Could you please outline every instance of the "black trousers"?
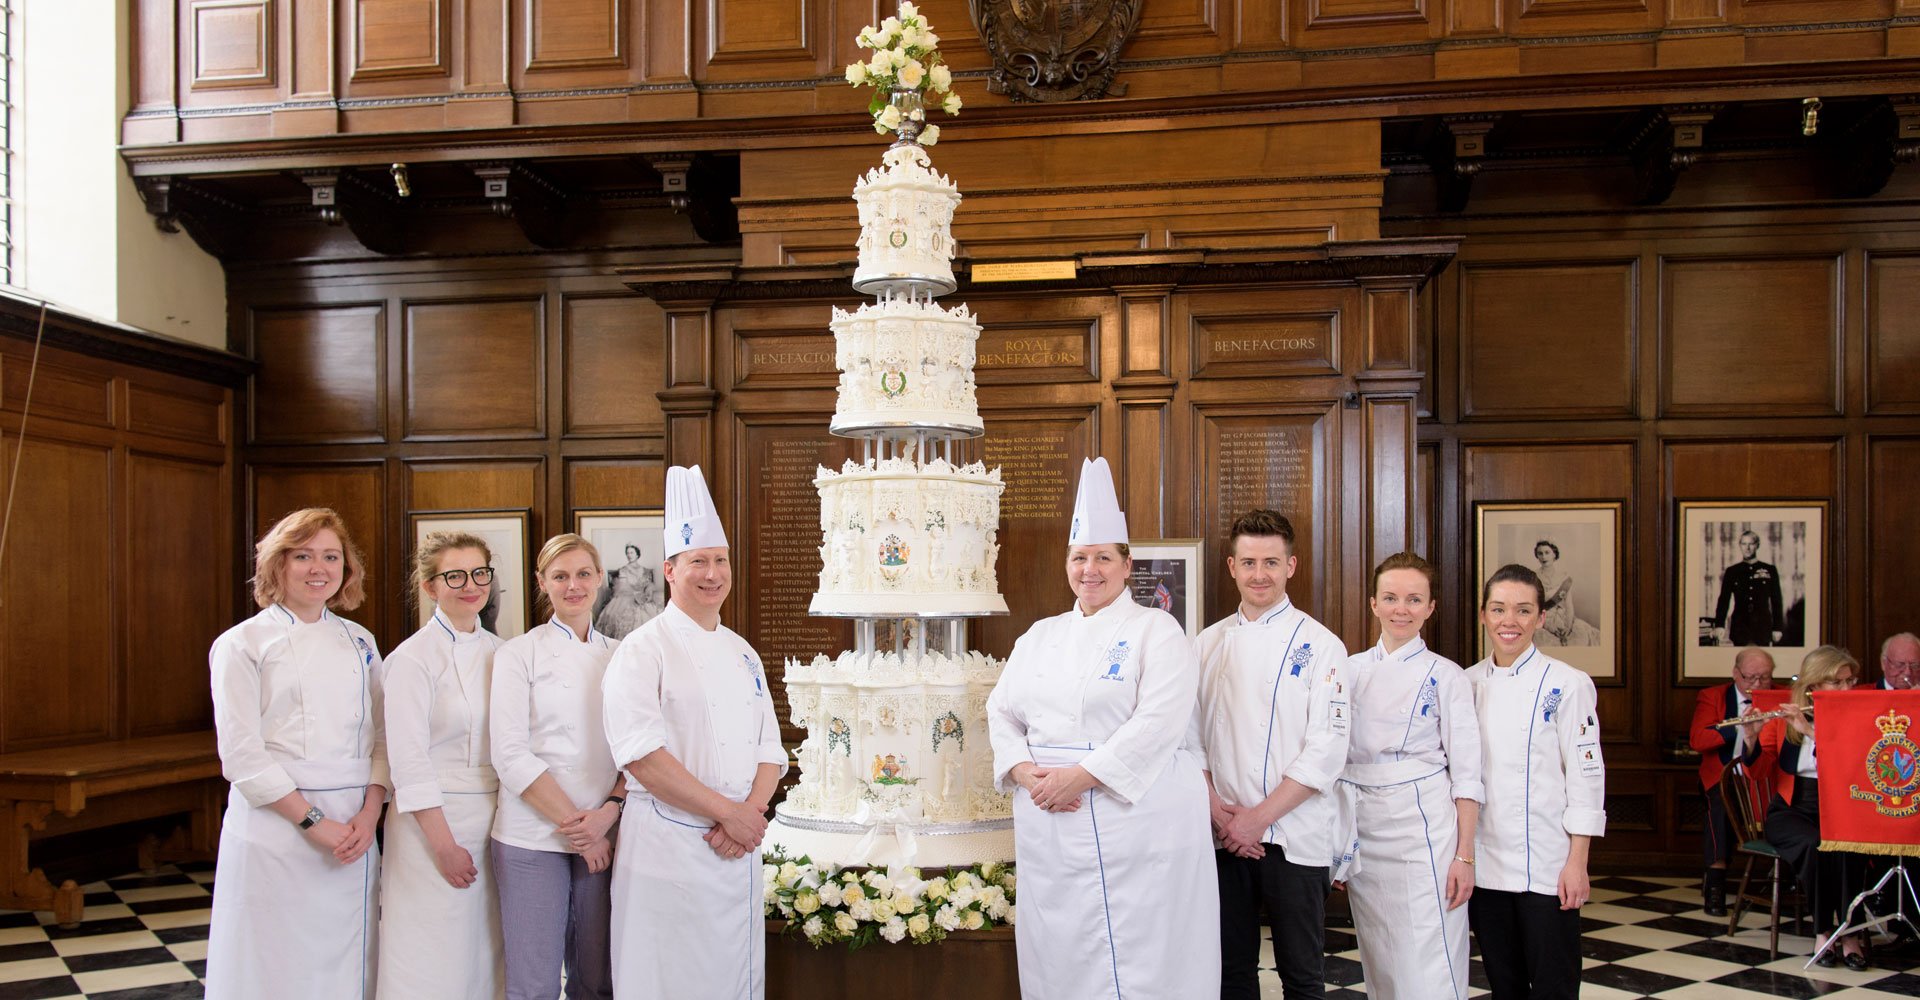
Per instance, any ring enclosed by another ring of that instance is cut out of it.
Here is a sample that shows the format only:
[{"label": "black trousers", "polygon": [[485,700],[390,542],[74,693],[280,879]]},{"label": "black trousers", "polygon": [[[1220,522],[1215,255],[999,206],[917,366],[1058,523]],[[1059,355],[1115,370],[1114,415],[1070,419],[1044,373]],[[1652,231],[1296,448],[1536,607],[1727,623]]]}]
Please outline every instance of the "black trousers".
[{"label": "black trousers", "polygon": [[1561,910],[1558,897],[1531,892],[1513,892],[1476,888],[1469,900],[1469,923],[1477,942],[1493,1000],[1577,1000],[1581,963],[1579,910]]},{"label": "black trousers", "polygon": [[[1706,820],[1702,835],[1703,845],[1703,867],[1709,868],[1727,863],[1730,859],[1735,833],[1726,810],[1721,788],[1717,785],[1703,790],[1706,802]],[[1732,774],[1727,774],[1721,780],[1732,780]]]},{"label": "black trousers", "polygon": [[1816,931],[1825,934],[1837,929],[1846,906],[1865,885],[1866,856],[1858,853],[1819,850],[1820,837],[1817,779],[1801,777],[1796,780],[1793,803],[1784,803],[1777,794],[1773,796],[1764,824],[1766,838],[1793,869],[1807,899]]},{"label": "black trousers", "polygon": [[1257,981],[1261,908],[1264,903],[1272,935],[1276,962],[1287,1000],[1322,1000],[1325,996],[1324,966],[1325,906],[1331,882],[1329,867],[1301,865],[1288,861],[1281,846],[1266,844],[1263,859],[1245,860],[1225,850],[1216,850],[1221,919],[1222,1000],[1256,1000],[1261,995]]}]

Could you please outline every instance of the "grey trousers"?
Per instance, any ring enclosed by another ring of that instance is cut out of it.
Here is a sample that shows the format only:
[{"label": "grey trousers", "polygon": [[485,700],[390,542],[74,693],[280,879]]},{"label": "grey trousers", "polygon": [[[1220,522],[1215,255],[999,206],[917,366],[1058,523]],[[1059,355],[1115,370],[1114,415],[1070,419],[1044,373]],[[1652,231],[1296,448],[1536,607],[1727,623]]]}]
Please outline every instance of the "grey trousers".
[{"label": "grey trousers", "polygon": [[610,947],[611,869],[590,875],[584,860],[577,854],[523,849],[493,840],[490,863],[498,887],[504,949],[507,1000],[556,1000],[560,995],[564,960],[568,1000],[613,1000]]}]

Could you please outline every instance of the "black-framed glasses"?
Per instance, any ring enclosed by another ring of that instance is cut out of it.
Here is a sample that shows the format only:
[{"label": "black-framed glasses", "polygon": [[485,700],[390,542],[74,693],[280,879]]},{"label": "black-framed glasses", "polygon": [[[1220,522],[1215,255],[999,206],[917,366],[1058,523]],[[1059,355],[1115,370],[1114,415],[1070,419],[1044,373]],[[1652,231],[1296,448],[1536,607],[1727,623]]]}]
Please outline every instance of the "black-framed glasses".
[{"label": "black-framed glasses", "polygon": [[484,586],[491,584],[496,571],[489,565],[470,570],[455,569],[436,574],[427,579],[432,580],[443,580],[446,586],[456,590],[464,587],[470,578],[475,585]]}]

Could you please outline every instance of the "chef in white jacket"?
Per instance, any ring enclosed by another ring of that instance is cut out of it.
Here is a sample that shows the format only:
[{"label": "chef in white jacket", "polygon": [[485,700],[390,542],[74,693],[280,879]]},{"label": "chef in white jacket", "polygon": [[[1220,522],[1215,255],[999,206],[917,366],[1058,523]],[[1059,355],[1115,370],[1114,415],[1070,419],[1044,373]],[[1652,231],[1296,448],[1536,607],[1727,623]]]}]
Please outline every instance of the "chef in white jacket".
[{"label": "chef in white jacket", "polygon": [[620,816],[626,792],[617,775],[603,727],[602,681],[615,644],[591,625],[591,610],[603,576],[598,550],[580,535],[565,532],[546,541],[536,559],[537,582],[554,615],[548,621],[508,641],[496,652],[488,721],[492,757],[501,787],[489,851],[499,895],[508,1000],[552,1000],[560,995],[563,965],[568,1000],[609,1000],[612,996],[609,944],[612,831]]},{"label": "chef in white jacket", "polygon": [[1256,976],[1262,903],[1270,921],[1276,961],[1286,1000],[1324,997],[1325,904],[1334,849],[1335,787],[1348,754],[1351,714],[1347,650],[1334,634],[1292,602],[1284,589],[1297,568],[1291,523],[1277,511],[1256,508],[1236,518],[1229,535],[1229,570],[1241,598],[1236,612],[1205,629],[1196,641],[1201,668],[1199,725],[1211,795],[1212,820],[1222,848],[1216,852],[1220,902],[1222,998],[1257,998]]},{"label": "chef in white jacket", "polygon": [[1433,612],[1437,573],[1429,562],[1410,551],[1390,556],[1375,569],[1370,606],[1382,629],[1379,643],[1349,659],[1354,717],[1346,766],[1339,787],[1340,843],[1347,846],[1333,873],[1347,889],[1368,993],[1377,1000],[1466,999],[1468,987],[1468,901],[1474,887],[1473,845],[1483,787],[1480,738],[1471,685],[1460,666],[1428,649],[1419,633]]},{"label": "chef in white jacket", "polygon": [[1038,621],[1019,639],[987,704],[996,785],[1014,793],[1015,844],[1020,874],[1019,918],[1015,925],[1020,985],[1026,1000],[1135,997],[1211,999],[1219,994],[1218,966],[1204,959],[1218,946],[1217,907],[1204,778],[1188,740],[1199,676],[1192,649],[1178,623],[1168,613],[1136,604],[1129,594],[1128,533],[1106,461],[1083,462],[1064,567],[1077,601],[1068,613]]},{"label": "chef in white jacket", "polygon": [[219,636],[210,651],[212,697],[222,773],[233,784],[221,834],[207,958],[206,996],[218,1000],[368,1000],[374,995],[376,890],[379,868],[374,832],[389,785],[381,736],[380,662],[371,633],[329,610],[356,608],[363,599],[365,570],[340,517],[330,509],[310,508],[286,515],[256,545],[254,596],[262,611]]},{"label": "chef in white jacket", "polygon": [[720,609],[732,586],[728,543],[699,469],[670,467],[666,482],[664,574],[670,588],[668,607],[623,639],[604,680],[604,713],[614,761],[626,772],[630,803],[622,820],[613,886],[613,978],[616,997],[643,1000],[659,997],[757,1000],[765,994],[764,909],[760,848],[767,826],[765,812],[788,763],[760,659],[744,639],[720,623]]},{"label": "chef in white jacket", "polygon": [[436,609],[427,624],[389,653],[384,666],[386,745],[395,787],[393,807],[387,814],[381,902],[380,996],[394,1000],[487,1000],[504,996],[500,921],[488,850],[498,790],[486,724],[494,654],[503,641],[479,623],[494,578],[489,547],[482,538],[462,532],[428,533],[413,555],[412,589]]},{"label": "chef in white jacket", "polygon": [[1482,590],[1481,623],[1487,631],[1492,655],[1469,669],[1483,748],[1485,799],[1477,832],[1476,887],[1469,904],[1470,921],[1494,1000],[1576,998],[1581,966],[1579,909],[1592,898],[1587,865],[1591,839],[1605,834],[1604,772],[1593,682],[1586,674],[1539,651],[1533,644],[1546,594],[1539,578],[1525,566],[1508,565],[1493,573]]}]

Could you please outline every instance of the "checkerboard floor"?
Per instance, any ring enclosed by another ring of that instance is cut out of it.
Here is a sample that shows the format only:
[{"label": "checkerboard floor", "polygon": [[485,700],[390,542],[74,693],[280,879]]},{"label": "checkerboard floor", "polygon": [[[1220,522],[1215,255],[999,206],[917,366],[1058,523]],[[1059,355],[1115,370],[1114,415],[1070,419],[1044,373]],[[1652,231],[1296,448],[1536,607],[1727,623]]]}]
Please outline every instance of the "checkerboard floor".
[{"label": "checkerboard floor", "polygon": [[[1780,959],[1767,958],[1766,914],[1744,915],[1740,932],[1727,936],[1725,919],[1707,918],[1700,908],[1697,887],[1687,879],[1606,877],[1594,880],[1593,903],[1583,912],[1583,1000],[1620,1000],[1655,997],[1665,1000],[1758,1000],[1763,997],[1883,1000],[1893,997],[1920,997],[1920,947],[1910,942],[1896,949],[1882,945],[1874,954],[1875,966],[1864,973],[1839,968],[1802,970],[1812,940],[1782,932]],[[88,885],[83,923],[72,931],[53,926],[51,913],[0,912],[0,1000],[166,1000],[201,996],[213,880],[212,866],[184,865]],[[1330,999],[1354,1000],[1366,994],[1351,924],[1329,928],[1326,967]],[[1267,952],[1263,995],[1282,996]],[[1472,964],[1473,997],[1487,995],[1478,958]]]}]

